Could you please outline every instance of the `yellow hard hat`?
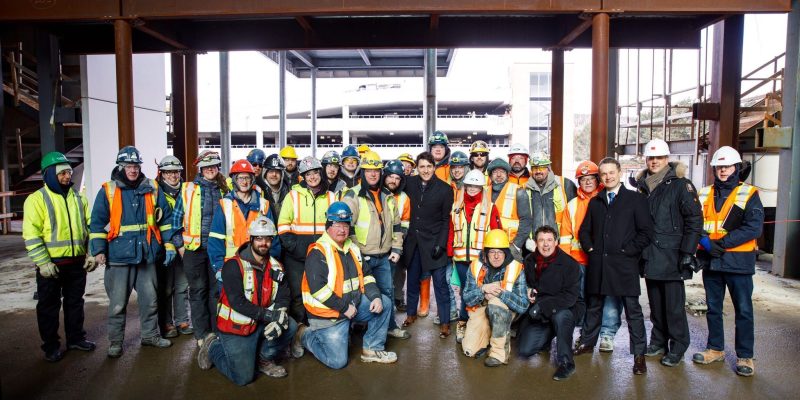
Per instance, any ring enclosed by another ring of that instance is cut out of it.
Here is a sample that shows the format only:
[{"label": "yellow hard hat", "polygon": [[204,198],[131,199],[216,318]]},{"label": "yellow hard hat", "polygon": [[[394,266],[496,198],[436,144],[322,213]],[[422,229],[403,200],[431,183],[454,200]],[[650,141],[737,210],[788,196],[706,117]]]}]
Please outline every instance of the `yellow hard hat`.
[{"label": "yellow hard hat", "polygon": [[371,151],[366,151],[362,156],[360,162],[360,168],[365,170],[374,169],[378,169],[378,170],[383,168],[383,164],[381,159],[379,155],[375,152]]},{"label": "yellow hard hat", "polygon": [[416,162],[412,156],[408,153],[402,153],[398,158],[398,160],[408,162],[412,164],[412,166],[416,166]]},{"label": "yellow hard hat", "polygon": [[298,157],[296,152],[293,146],[285,146],[280,150],[279,154],[282,158],[287,159],[297,159]]},{"label": "yellow hard hat", "polygon": [[507,234],[504,230],[498,229],[494,229],[487,233],[484,239],[484,248],[499,249],[509,249],[509,239]]},{"label": "yellow hard hat", "polygon": [[363,157],[365,153],[369,152],[371,150],[369,146],[366,144],[362,144],[357,147],[358,154]]},{"label": "yellow hard hat", "polygon": [[470,147],[470,154],[481,153],[489,153],[489,150],[490,151],[486,142],[481,140],[475,140]]}]

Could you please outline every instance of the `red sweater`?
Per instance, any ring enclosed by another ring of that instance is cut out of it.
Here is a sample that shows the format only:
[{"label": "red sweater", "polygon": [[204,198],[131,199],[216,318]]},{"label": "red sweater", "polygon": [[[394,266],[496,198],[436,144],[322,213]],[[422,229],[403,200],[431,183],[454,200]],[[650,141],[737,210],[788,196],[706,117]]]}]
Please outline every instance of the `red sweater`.
[{"label": "red sweater", "polygon": [[[482,200],[483,191],[474,196],[471,196],[464,192],[464,201],[465,215],[467,222],[471,223],[471,219],[473,215],[475,207],[479,206]],[[490,219],[490,229],[502,229],[498,211],[492,203]],[[453,256],[454,227],[453,223],[452,216],[449,224],[448,243],[447,253],[449,257]]]}]

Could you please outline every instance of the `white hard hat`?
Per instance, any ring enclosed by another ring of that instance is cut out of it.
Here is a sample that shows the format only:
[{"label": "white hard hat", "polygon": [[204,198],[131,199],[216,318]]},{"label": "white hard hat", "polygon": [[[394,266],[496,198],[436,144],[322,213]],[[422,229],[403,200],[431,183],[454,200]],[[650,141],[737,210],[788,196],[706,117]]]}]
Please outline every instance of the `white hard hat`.
[{"label": "white hard hat", "polygon": [[710,163],[711,166],[730,166],[742,162],[741,156],[736,150],[729,146],[723,146],[718,149],[713,155],[712,159]]},{"label": "white hard hat", "polygon": [[468,172],[463,180],[463,184],[465,185],[484,186],[486,183],[486,179],[482,171],[477,169],[473,169]]},{"label": "white hard hat", "polygon": [[660,139],[652,139],[645,145],[644,154],[645,158],[646,157],[670,156],[670,151],[669,146],[664,140]]},{"label": "white hard hat", "polygon": [[528,154],[528,151],[527,147],[523,145],[518,143],[515,143],[510,146],[508,153],[509,158],[512,155],[518,154],[522,154],[526,156],[527,158]]},{"label": "white hard hat", "polygon": [[248,234],[252,237],[273,237],[277,236],[277,232],[276,228],[274,224],[270,219],[263,215],[259,215],[250,225],[248,230]]}]

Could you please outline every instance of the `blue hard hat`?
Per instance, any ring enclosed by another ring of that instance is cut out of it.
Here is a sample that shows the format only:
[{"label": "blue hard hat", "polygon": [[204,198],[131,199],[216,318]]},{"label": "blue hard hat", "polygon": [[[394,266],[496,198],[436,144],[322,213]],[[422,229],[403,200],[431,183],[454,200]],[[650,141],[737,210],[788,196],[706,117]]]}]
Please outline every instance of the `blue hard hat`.
[{"label": "blue hard hat", "polygon": [[390,160],[385,164],[384,171],[385,175],[396,174],[402,177],[404,176],[404,169],[402,161],[398,160]]},{"label": "blue hard hat", "polygon": [[342,153],[342,160],[346,159],[347,158],[355,158],[360,161],[360,156],[355,145],[350,145],[346,147],[345,147]]},{"label": "blue hard hat", "polygon": [[339,165],[341,161],[340,157],[337,151],[332,150],[327,152],[322,156],[321,163],[323,166],[327,166],[329,164]]},{"label": "blue hard hat", "polygon": [[125,146],[119,150],[117,157],[117,163],[139,164],[143,164],[140,153],[134,146]]},{"label": "blue hard hat", "polygon": [[335,222],[346,222],[350,223],[352,220],[352,211],[346,203],[338,201],[331,204],[328,208],[326,212],[326,217],[328,221]]},{"label": "blue hard hat", "polygon": [[449,162],[450,166],[465,166],[469,165],[469,157],[464,152],[456,151],[451,154]]},{"label": "blue hard hat", "polygon": [[265,153],[260,149],[252,149],[247,155],[246,159],[254,166],[262,166],[266,158]]}]

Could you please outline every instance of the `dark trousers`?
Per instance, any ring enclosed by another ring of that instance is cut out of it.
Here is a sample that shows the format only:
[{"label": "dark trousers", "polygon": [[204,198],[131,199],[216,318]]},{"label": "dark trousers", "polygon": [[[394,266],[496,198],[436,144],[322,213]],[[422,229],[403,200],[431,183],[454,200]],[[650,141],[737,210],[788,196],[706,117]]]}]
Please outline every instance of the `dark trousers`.
[{"label": "dark trousers", "polygon": [[703,271],[703,280],[705,288],[708,311],[706,315],[709,332],[708,337],[707,348],[724,352],[723,300],[724,301],[726,286],[730,294],[735,313],[735,350],[738,358],[754,358],[754,317],[752,300],[753,284],[752,275],[710,271],[707,269]]},{"label": "dark trousers", "polygon": [[466,308],[466,304],[463,300],[463,295],[466,285],[469,266],[469,262],[455,262],[455,267],[460,283],[460,294],[461,298],[459,310],[459,321],[467,321],[469,317]]},{"label": "dark trousers", "polygon": [[395,266],[393,275],[394,283],[394,297],[393,299],[395,303],[405,304],[404,289],[406,282],[406,269],[405,265],[400,262],[394,264]]},{"label": "dark trousers", "polygon": [[576,323],[573,313],[569,310],[560,310],[548,321],[533,320],[527,313],[523,315],[521,319],[518,337],[518,354],[522,357],[530,357],[542,351],[549,351],[551,342],[554,337],[556,338],[557,352],[557,359],[559,364],[564,363],[573,364],[572,341],[573,337],[573,333]]},{"label": "dark trousers", "polygon": [[186,250],[183,257],[183,266],[189,285],[189,293],[192,324],[194,329],[194,337],[200,340],[216,329],[216,308],[218,297],[218,285],[209,261],[208,255],[205,249],[201,247],[194,251]]},{"label": "dark trousers", "polygon": [[685,303],[685,289],[683,281],[664,281],[645,279],[651,313],[650,318],[653,325],[650,337],[650,345],[664,348],[670,353],[682,356],[688,348],[690,341],[688,322],[684,309]]},{"label": "dark trousers", "polygon": [[66,341],[68,345],[80,342],[85,339],[86,333],[83,328],[84,320],[84,297],[86,282],[86,273],[83,269],[84,259],[80,258],[68,264],[58,265],[59,271],[57,278],[43,278],[37,270],[36,275],[38,298],[36,309],[38,326],[41,339],[43,343],[41,347],[43,351],[49,352],[60,348],[60,338],[58,334],[59,326],[59,313],[63,302]]},{"label": "dark trousers", "polygon": [[[630,350],[632,355],[644,355],[646,348],[646,335],[642,310],[638,300],[638,296],[621,296],[629,331],[630,341]],[[594,347],[598,340],[602,321],[605,296],[594,294],[589,294],[586,296],[587,302],[587,310],[585,316],[585,321],[586,329],[582,335],[581,344]]]},{"label": "dark trousers", "polygon": [[[419,248],[416,248],[407,271],[407,291],[406,295],[407,311],[407,316],[416,316],[419,299],[420,285],[420,277],[423,273]],[[430,270],[433,281],[438,314],[441,324],[450,324],[450,304],[449,287],[446,277],[446,264],[438,268]]]},{"label": "dark trousers", "polygon": [[298,260],[288,255],[284,259],[284,266],[289,282],[291,301],[289,311],[288,309],[289,314],[296,322],[308,325],[305,307],[302,300],[302,295],[301,288],[304,271],[304,260]]}]

